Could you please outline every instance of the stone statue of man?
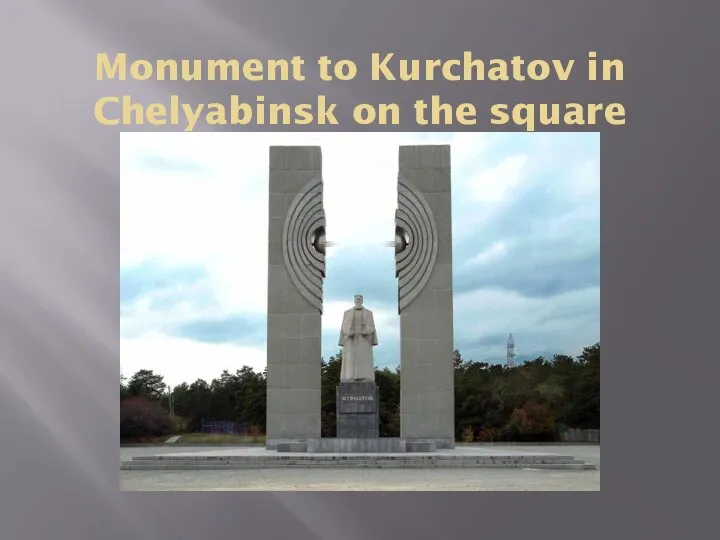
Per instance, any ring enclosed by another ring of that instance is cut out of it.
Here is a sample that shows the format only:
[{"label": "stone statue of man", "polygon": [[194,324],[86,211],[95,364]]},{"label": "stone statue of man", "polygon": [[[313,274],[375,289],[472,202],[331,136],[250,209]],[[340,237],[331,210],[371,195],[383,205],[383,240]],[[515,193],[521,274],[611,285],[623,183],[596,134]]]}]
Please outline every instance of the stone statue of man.
[{"label": "stone statue of man", "polygon": [[372,312],[363,306],[363,295],[355,295],[354,300],[354,307],[344,312],[340,335],[339,344],[343,348],[340,381],[344,382],[365,381],[375,381],[374,372],[373,351],[372,347],[377,345],[378,341]]}]

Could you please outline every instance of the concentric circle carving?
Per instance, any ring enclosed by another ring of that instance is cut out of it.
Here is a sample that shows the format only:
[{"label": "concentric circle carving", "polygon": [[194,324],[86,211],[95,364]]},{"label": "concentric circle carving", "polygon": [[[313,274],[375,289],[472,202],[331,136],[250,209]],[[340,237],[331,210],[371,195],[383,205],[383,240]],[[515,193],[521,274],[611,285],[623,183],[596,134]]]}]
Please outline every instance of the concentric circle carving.
[{"label": "concentric circle carving", "polygon": [[283,251],[285,263],[291,279],[300,294],[315,308],[322,313],[323,303],[323,283],[325,276],[325,214],[323,206],[323,178],[317,177],[307,184],[291,203],[285,222],[283,236]]},{"label": "concentric circle carving", "polygon": [[398,180],[398,208],[396,212],[396,238],[395,245],[396,275],[398,279],[398,300],[400,314],[420,294],[426,285],[433,271],[437,256],[438,248],[438,236],[436,223],[431,208],[422,193],[401,176]]}]

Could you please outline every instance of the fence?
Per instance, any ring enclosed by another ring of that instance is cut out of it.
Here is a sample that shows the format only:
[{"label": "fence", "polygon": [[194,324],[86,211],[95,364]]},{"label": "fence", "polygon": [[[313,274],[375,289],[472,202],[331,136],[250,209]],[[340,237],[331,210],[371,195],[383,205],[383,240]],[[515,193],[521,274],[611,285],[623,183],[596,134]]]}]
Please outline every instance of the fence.
[{"label": "fence", "polygon": [[212,420],[202,419],[201,428],[202,433],[227,434],[235,434],[244,435],[248,434],[248,426],[230,421],[216,420]]},{"label": "fence", "polygon": [[586,430],[578,429],[568,429],[560,434],[561,440],[564,442],[587,443],[600,443],[600,430],[596,429],[590,429]]}]

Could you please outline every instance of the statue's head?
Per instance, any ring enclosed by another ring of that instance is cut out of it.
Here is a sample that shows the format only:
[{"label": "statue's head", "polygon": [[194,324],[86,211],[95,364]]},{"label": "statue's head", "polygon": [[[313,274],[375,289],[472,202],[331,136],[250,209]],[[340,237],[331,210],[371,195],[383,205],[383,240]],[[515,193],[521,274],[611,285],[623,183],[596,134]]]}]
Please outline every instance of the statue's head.
[{"label": "statue's head", "polygon": [[363,296],[359,294],[356,294],[354,297],[354,304],[356,308],[359,308],[363,306]]}]

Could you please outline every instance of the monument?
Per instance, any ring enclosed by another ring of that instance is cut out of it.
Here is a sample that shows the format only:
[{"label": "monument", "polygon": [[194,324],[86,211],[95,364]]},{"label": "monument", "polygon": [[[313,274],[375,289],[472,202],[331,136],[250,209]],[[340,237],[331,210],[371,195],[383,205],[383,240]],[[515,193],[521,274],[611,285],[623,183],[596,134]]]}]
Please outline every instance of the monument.
[{"label": "monument", "polygon": [[325,217],[323,201],[322,157],[320,147],[270,147],[269,160],[268,304],[267,327],[267,412],[266,447],[276,449],[278,442],[302,440],[320,436],[321,426],[320,412],[321,404],[321,319],[323,304],[323,283],[325,275]]},{"label": "monument", "polygon": [[455,437],[454,405],[452,220],[451,203],[451,172],[450,149],[448,145],[401,146],[399,150],[398,205],[396,213],[395,251],[401,342],[400,346],[401,384],[400,409],[401,438],[435,439],[438,448],[453,448]]},{"label": "monument", "polygon": [[363,438],[377,438],[379,434],[379,394],[375,382],[373,352],[373,347],[379,345],[372,312],[363,306],[363,296],[358,294],[354,298],[354,307],[344,312],[339,341],[342,351],[340,382],[336,390],[336,415],[337,437],[354,439]]},{"label": "monument", "polygon": [[342,373],[336,390],[337,438],[320,438],[320,406],[321,326],[326,240],[321,151],[319,147],[271,147],[270,152],[268,269],[267,378],[267,447],[278,451],[339,452],[402,452],[454,447],[454,399],[451,183],[450,146],[402,146],[399,150],[398,199],[395,223],[395,252],[401,337],[400,352],[401,359],[400,438],[379,438],[379,395],[374,379],[373,348],[378,341],[372,312],[364,308],[362,295],[355,296],[355,306],[344,314],[339,344],[343,349]]}]

